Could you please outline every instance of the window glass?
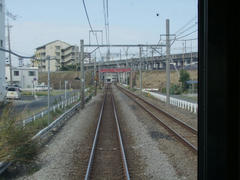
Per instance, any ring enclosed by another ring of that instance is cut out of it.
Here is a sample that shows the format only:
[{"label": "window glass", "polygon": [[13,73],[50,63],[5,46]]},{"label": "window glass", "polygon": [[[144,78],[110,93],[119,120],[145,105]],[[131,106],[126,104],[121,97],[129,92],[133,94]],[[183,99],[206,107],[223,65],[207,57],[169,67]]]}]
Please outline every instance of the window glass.
[{"label": "window glass", "polygon": [[19,71],[14,71],[14,76],[19,76]]},{"label": "window glass", "polygon": [[35,71],[29,71],[29,76],[35,76]]}]

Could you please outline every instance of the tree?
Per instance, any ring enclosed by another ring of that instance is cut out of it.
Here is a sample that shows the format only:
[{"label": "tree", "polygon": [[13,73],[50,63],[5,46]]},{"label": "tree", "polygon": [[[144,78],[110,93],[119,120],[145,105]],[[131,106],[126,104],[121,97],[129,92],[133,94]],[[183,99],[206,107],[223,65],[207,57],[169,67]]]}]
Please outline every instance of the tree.
[{"label": "tree", "polygon": [[187,81],[190,80],[190,76],[188,72],[185,70],[181,70],[180,73],[179,81],[182,85],[182,87],[183,91],[187,90],[188,86]]}]

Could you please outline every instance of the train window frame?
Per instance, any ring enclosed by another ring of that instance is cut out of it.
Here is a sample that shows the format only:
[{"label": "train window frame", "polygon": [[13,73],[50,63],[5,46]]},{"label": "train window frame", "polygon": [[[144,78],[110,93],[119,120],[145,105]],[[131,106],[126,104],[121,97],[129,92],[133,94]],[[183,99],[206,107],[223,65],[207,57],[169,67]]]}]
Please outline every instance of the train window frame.
[{"label": "train window frame", "polygon": [[[199,149],[198,154],[198,179],[210,180],[215,179],[239,179],[240,175],[238,167],[240,159],[239,158],[239,128],[239,122],[237,121],[239,117],[239,112],[237,108],[238,102],[234,96],[239,94],[239,88],[238,83],[229,83],[232,82],[239,82],[238,60],[236,55],[234,57],[233,48],[237,43],[233,37],[239,30],[233,25],[236,19],[233,13],[233,7],[236,8],[233,2],[227,2],[225,1],[216,3],[205,0],[198,0],[198,21],[199,25],[198,34],[199,38],[198,45],[198,58],[199,63],[198,70],[198,82],[199,80],[198,97],[199,106],[198,113],[198,145]],[[233,103],[230,99],[235,98]],[[229,11],[231,13],[221,13]]]}]

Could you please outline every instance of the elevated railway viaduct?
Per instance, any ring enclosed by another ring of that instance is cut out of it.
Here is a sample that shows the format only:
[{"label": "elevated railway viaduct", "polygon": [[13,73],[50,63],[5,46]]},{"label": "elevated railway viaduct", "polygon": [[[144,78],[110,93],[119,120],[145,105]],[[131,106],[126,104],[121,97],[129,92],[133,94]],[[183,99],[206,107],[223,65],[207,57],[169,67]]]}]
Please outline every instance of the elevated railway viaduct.
[{"label": "elevated railway viaduct", "polygon": [[[170,55],[171,62],[170,63],[170,68],[173,69],[176,67],[178,69],[184,68],[186,66],[191,63],[197,63],[198,61],[198,54],[199,53],[195,52],[194,53],[176,54],[174,54]],[[99,65],[101,69],[104,68],[124,68],[129,67],[135,70],[139,69],[140,59],[138,58],[129,58],[131,59],[118,60],[112,61],[96,62],[96,66],[98,69]],[[155,56],[151,57],[142,57],[142,70],[164,70],[166,67],[166,56]],[[87,69],[92,69],[94,68],[94,64],[92,61],[91,63],[87,63],[83,66]]]}]

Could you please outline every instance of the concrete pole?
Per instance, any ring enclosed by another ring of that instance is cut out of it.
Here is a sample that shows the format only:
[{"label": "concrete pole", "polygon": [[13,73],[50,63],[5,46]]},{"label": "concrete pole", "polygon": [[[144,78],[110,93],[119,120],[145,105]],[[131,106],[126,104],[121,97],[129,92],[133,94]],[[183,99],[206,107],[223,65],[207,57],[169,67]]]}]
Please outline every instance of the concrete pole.
[{"label": "concrete pole", "polygon": [[151,51],[152,55],[152,71],[154,67],[154,61],[153,54],[154,56],[154,51],[153,50]]},{"label": "concrete pole", "polygon": [[97,93],[97,87],[96,74],[96,56],[94,59],[94,74],[93,72],[94,80],[95,90],[94,94],[96,97]]},{"label": "concrete pole", "polygon": [[142,46],[140,46],[139,49],[139,55],[140,65],[139,70],[140,68],[140,95],[142,95]]},{"label": "concrete pole", "polygon": [[47,56],[48,64],[48,125],[50,121],[50,56]]},{"label": "concrete pole", "polygon": [[80,40],[80,52],[81,68],[81,108],[83,109],[85,105],[85,82],[84,67],[84,40]]},{"label": "concrete pole", "polygon": [[131,65],[130,69],[131,67],[130,74],[130,87],[132,90],[133,86],[133,81],[132,83],[133,79],[133,76],[132,78],[133,74],[132,70],[133,64],[133,59],[131,59]]},{"label": "concrete pole", "polygon": [[99,61],[98,64],[98,83],[100,90],[101,88],[101,81],[100,83],[101,77],[101,73],[100,75],[101,66],[100,68],[101,61]]},{"label": "concrete pole", "polygon": [[170,63],[169,65],[170,57],[170,35],[169,37],[170,33],[169,20],[168,18],[166,21],[166,90],[167,96],[166,103],[169,104],[170,102],[170,95],[169,91],[170,87]]},{"label": "concrete pole", "polygon": [[67,84],[67,81],[65,79],[64,83],[65,81],[65,101],[67,99],[67,95],[66,91],[67,87],[66,88]]},{"label": "concrete pole", "polygon": [[10,27],[12,26],[9,25],[9,21],[7,18],[7,23],[8,37],[8,43],[9,57],[9,64],[10,78],[10,84],[12,84],[12,66],[11,55],[10,50],[11,52],[10,38]]}]

